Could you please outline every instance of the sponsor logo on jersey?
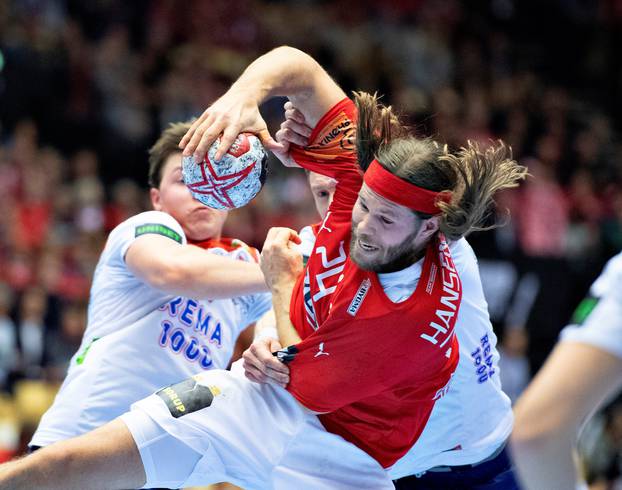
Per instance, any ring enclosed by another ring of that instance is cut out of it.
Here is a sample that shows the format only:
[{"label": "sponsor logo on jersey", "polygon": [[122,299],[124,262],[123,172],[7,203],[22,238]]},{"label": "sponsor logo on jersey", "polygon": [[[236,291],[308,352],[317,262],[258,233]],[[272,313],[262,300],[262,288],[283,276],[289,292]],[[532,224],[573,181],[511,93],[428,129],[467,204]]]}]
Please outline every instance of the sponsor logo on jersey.
[{"label": "sponsor logo on jersey", "polygon": [[582,300],[574,312],[570,323],[579,325],[583,324],[595,308],[601,298],[595,297],[590,295]]},{"label": "sponsor logo on jersey", "polygon": [[371,281],[367,278],[362,281],[354,297],[347,310],[347,311],[351,316],[355,316],[363,302],[371,286]]},{"label": "sponsor logo on jersey", "polygon": [[488,335],[486,334],[480,338],[480,344],[471,354],[473,361],[478,382],[480,384],[484,383],[490,379],[496,372],[494,364],[492,349]]},{"label": "sponsor logo on jersey", "polygon": [[324,351],[324,347],[325,343],[323,342],[321,342],[318,347],[318,352],[314,355],[314,359],[323,355],[327,356],[331,355],[329,353]]},{"label": "sponsor logo on jersey", "polygon": [[329,127],[328,131],[324,134],[318,144],[318,146],[323,147],[329,144],[338,137],[342,135],[342,138],[349,133],[348,129],[352,127],[352,123],[345,114],[341,114],[339,118],[332,123]]},{"label": "sponsor logo on jersey", "polygon": [[80,365],[84,363],[84,361],[88,353],[94,342],[98,340],[100,338],[98,337],[94,337],[88,344],[75,360],[76,364]]},{"label": "sponsor logo on jersey", "polygon": [[166,404],[169,411],[173,417],[177,418],[210,406],[215,396],[221,395],[221,390],[215,386],[207,386],[197,383],[196,377],[194,377],[160,390],[156,393]]},{"label": "sponsor logo on jersey", "polygon": [[175,354],[181,355],[190,362],[196,362],[202,369],[207,370],[213,368],[212,348],[222,349],[223,337],[227,330],[222,328],[220,319],[213,312],[206,308],[197,301],[190,298],[177,297],[159,308],[168,314],[169,318],[161,321],[161,329],[158,334],[158,340],[160,347],[171,351]]},{"label": "sponsor logo on jersey", "polygon": [[435,264],[431,264],[431,268],[429,278],[426,287],[426,293],[428,294],[432,294],[432,292],[437,273],[438,268]]},{"label": "sponsor logo on jersey", "polygon": [[156,234],[164,236],[172,239],[177,242],[181,244],[182,242],[182,238],[179,234],[169,227],[162,224],[155,223],[151,224],[146,224],[140,225],[135,228],[135,237],[147,234]]},{"label": "sponsor logo on jersey", "polygon": [[449,246],[444,240],[440,243],[439,250],[439,257],[442,267],[441,272],[442,288],[443,292],[440,301],[445,308],[440,308],[435,311],[436,321],[430,321],[429,327],[435,332],[432,334],[424,333],[419,336],[435,345],[444,337],[445,337],[439,345],[441,349],[453,337],[452,320],[457,313],[460,300],[461,283],[449,251]]},{"label": "sponsor logo on jersey", "polygon": [[[354,151],[355,131],[355,125],[348,115],[344,112],[339,112],[331,121],[327,123],[316,137],[312,143],[305,148],[307,154],[313,154],[316,158],[327,159],[335,158],[341,155],[344,150],[349,151]],[[338,149],[334,147],[338,145]]]}]

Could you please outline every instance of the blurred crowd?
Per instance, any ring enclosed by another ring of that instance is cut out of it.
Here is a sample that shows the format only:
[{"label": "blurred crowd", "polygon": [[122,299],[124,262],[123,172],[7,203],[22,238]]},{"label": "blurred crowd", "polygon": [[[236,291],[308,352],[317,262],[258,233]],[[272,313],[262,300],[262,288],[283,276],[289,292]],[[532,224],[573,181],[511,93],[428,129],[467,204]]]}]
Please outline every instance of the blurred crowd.
[{"label": "blurred crowd", "polygon": [[[502,138],[533,176],[520,188],[500,196],[490,222],[506,222],[503,228],[473,236],[492,317],[501,341],[504,383],[509,394],[516,398],[547,355],[560,331],[608,257],[622,249],[622,149],[618,114],[622,108],[622,4],[621,0],[528,2],[501,0],[474,2],[411,0],[340,2],[319,1],[177,0],[12,0],[0,3],[0,392],[7,403],[16,403],[33,382],[59,383],[80,340],[85,324],[90,279],[108,232],[127,217],[149,208],[146,189],[146,150],[168,123],[195,117],[227,88],[253,58],[277,45],[288,44],[310,52],[346,90],[379,91],[421,135],[429,135],[457,150],[468,138],[484,144]],[[273,160],[267,186],[251,205],[231,213],[225,233],[260,247],[268,227],[278,224],[298,228],[317,220],[303,171],[285,171]],[[617,434],[612,459],[619,460],[620,409],[600,425],[602,434]],[[276,99],[263,107],[269,126],[275,131],[282,117],[282,100]],[[0,402],[0,448],[21,438],[4,427]],[[607,475],[612,482],[619,475],[619,461]]]}]

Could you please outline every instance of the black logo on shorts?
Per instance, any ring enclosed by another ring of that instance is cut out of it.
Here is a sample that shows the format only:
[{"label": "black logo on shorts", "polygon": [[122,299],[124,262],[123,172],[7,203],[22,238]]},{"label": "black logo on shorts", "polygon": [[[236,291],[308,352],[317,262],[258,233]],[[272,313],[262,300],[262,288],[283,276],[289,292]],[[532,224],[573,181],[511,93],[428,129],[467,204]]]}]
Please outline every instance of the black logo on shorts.
[{"label": "black logo on shorts", "polygon": [[199,384],[192,378],[186,380],[162,389],[156,393],[166,404],[172,416],[178,418],[182,416],[210,406],[215,396],[219,393],[219,389],[209,387]]}]

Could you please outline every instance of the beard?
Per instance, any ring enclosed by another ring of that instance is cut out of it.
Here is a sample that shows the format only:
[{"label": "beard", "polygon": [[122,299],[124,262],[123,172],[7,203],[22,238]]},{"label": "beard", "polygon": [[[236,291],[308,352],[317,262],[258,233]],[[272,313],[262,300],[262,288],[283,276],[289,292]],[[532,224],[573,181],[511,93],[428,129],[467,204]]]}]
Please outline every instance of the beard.
[{"label": "beard", "polygon": [[406,268],[414,263],[422,257],[426,246],[414,247],[415,239],[419,229],[417,228],[414,232],[407,236],[403,242],[397,245],[389,247],[379,247],[374,253],[365,253],[356,242],[360,239],[367,243],[374,243],[365,235],[358,235],[353,225],[350,243],[350,257],[357,266],[364,270],[377,273],[382,273],[395,272]]}]

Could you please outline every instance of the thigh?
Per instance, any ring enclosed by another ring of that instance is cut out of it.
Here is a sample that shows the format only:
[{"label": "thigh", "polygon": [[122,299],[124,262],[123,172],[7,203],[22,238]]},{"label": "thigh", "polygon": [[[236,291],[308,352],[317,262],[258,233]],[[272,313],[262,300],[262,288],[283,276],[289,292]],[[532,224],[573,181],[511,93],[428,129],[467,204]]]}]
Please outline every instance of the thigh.
[{"label": "thigh", "polygon": [[326,431],[315,415],[307,415],[307,419],[302,429],[290,445],[282,460],[274,470],[272,484],[275,490],[288,490],[294,488],[298,490],[373,490],[394,489],[393,484],[388,474],[377,461],[360,449],[339,436]]},{"label": "thigh", "polygon": [[[174,471],[174,481],[181,481],[184,486],[202,485],[224,481],[228,481],[246,488],[267,488],[264,484],[301,422],[302,412],[291,395],[281,388],[251,383],[242,374],[225,371],[209,371],[169,387],[133,405],[130,413],[123,416],[137,442],[145,467],[149,486],[167,486],[159,480],[163,470],[159,467],[165,465],[168,479]],[[173,449],[178,441],[194,451],[198,458],[176,470],[179,459]],[[166,447],[167,451],[151,451],[150,447]]]},{"label": "thigh", "polygon": [[153,488],[158,487],[165,488],[181,488],[192,474],[196,465],[201,460],[202,455],[179,439],[166,432],[152,419],[140,410],[134,410],[122,416],[121,420],[127,425],[137,446],[146,476],[146,488]]}]

